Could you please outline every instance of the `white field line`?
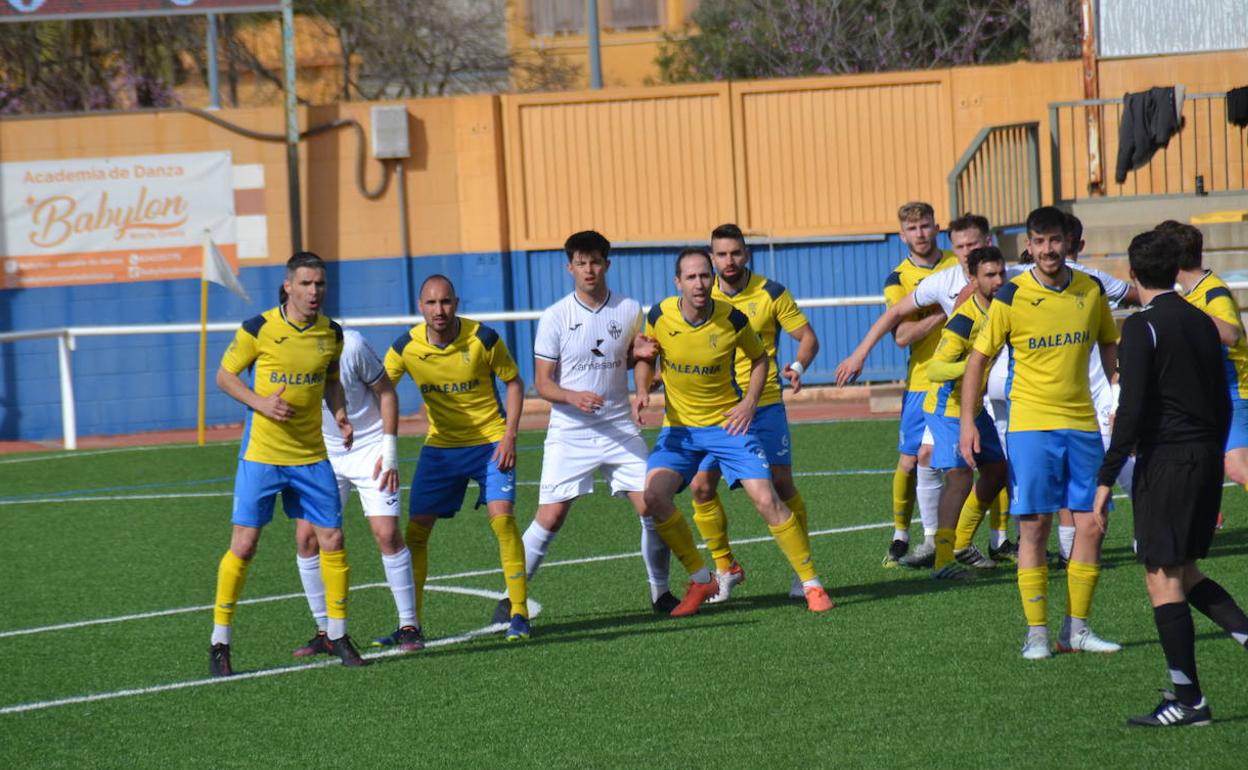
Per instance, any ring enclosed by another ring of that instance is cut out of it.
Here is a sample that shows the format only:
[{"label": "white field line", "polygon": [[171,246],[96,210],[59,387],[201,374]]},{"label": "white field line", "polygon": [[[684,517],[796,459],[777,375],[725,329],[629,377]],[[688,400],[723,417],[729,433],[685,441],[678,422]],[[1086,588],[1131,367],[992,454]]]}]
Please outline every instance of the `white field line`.
[{"label": "white field line", "polygon": [[[101,701],[197,687],[213,685],[305,671],[340,664],[336,659],[321,659],[313,662],[239,673],[230,677],[191,680],[139,688],[130,688],[113,691],[5,706],[0,708],[0,715],[41,710],[61,706]],[[501,623],[492,624],[457,635],[428,641],[425,645],[426,649],[452,645],[505,630],[507,626]],[[494,602],[507,594],[499,592],[455,586],[430,586],[429,590],[483,597]],[[360,656],[369,660],[404,654],[410,654],[397,649],[365,653]],[[535,599],[528,599],[530,617],[537,617],[543,608]]]},{"label": "white field line", "polygon": [[[45,454],[34,456],[24,456],[0,459],[0,465],[5,465],[61,459],[86,458],[109,454],[152,451],[171,450],[187,448],[199,448],[197,444],[183,444],[152,445],[129,447],[124,447],[90,450],[79,450],[50,454]],[[213,446],[226,446],[240,443],[237,441],[226,441],[222,442],[213,442]]]}]

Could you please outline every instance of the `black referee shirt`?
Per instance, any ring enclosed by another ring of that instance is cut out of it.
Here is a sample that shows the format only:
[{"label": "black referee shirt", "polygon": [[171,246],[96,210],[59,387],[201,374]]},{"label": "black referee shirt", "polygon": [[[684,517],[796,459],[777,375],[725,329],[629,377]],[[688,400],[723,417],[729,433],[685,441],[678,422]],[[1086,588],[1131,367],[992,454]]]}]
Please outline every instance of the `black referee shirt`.
[{"label": "black referee shirt", "polygon": [[1183,444],[1225,444],[1230,425],[1231,408],[1225,364],[1219,333],[1212,319],[1173,291],[1156,296],[1148,305],[1125,321],[1118,350],[1120,397],[1111,442],[1098,476],[1098,484],[1111,487],[1131,452],[1145,452],[1153,446]]}]

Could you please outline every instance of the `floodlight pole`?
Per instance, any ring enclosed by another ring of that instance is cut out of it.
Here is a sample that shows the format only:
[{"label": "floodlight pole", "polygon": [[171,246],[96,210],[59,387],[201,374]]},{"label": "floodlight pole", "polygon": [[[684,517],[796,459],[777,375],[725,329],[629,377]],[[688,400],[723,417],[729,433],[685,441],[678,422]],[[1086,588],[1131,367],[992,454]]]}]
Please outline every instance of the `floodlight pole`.
[{"label": "floodlight pole", "polygon": [[287,151],[289,215],[292,253],[303,251],[298,146],[299,136],[296,85],[296,69],[294,43],[294,22],[292,0],[282,0],[282,37],[284,69],[286,134]]},{"label": "floodlight pole", "polygon": [[217,47],[218,33],[217,14],[207,14],[207,41],[206,39],[208,86],[210,101],[209,109],[215,110],[220,108],[219,81],[219,67]]},{"label": "floodlight pole", "polygon": [[586,0],[586,7],[587,11],[586,20],[588,39],[588,50],[590,74],[590,88],[595,89],[603,89],[599,23],[598,0]]}]

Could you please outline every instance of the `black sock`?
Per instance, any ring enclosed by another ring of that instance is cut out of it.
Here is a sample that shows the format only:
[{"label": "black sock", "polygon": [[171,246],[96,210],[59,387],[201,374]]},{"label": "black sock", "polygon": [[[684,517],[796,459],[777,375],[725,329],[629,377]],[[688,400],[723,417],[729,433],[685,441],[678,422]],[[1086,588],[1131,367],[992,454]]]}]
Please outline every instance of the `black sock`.
[{"label": "black sock", "polygon": [[1248,617],[1224,588],[1213,580],[1206,577],[1188,591],[1188,603],[1197,610],[1208,617],[1230,634],[1240,643],[1248,648]]},{"label": "black sock", "polygon": [[1154,607],[1155,622],[1176,695],[1181,702],[1189,706],[1194,706],[1200,701],[1202,696],[1196,672],[1195,649],[1195,631],[1189,607],[1186,602],[1175,602]]}]

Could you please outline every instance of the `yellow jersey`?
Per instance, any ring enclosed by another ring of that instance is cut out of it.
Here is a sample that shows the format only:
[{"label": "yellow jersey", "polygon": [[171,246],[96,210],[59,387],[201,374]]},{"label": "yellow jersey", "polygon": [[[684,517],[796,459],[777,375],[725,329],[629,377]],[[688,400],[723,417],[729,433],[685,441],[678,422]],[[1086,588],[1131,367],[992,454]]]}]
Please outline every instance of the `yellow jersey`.
[{"label": "yellow jersey", "polygon": [[[901,261],[885,281],[883,292],[888,307],[892,307],[913,291],[924,279],[958,263],[955,255],[950,252],[942,251],[940,259],[931,267],[918,266],[908,257]],[[926,374],[926,367],[940,339],[941,329],[934,329],[925,336],[910,345],[907,372],[907,391],[926,393],[930,384]],[[932,314],[942,312],[939,305],[917,309],[904,320],[910,321],[919,320]]]},{"label": "yellow jersey", "polygon": [[426,406],[429,426],[425,444],[434,447],[459,447],[474,446],[500,441],[506,430],[504,407],[496,388],[495,377],[507,383],[519,376],[518,369],[505,344],[493,329],[471,319],[460,317],[458,334],[446,347],[436,345],[428,341],[426,324],[422,322],[396,339],[385,355],[384,366],[391,382],[396,384],[407,372],[418,386]]},{"label": "yellow jersey", "polygon": [[[770,375],[759,402],[759,407],[781,402],[780,368],[777,356],[777,347],[781,329],[791,333],[809,324],[808,319],[797,306],[791,294],[783,285],[751,272],[745,286],[738,292],[730,294],[722,290],[718,278],[713,283],[712,300],[727,302],[747,316],[750,325],[761,339],[774,371]],[[743,391],[748,388],[752,359],[738,353],[735,363],[735,377],[738,388]]]},{"label": "yellow jersey", "polygon": [[321,314],[303,327],[289,321],[280,305],[243,322],[221,360],[221,367],[237,375],[252,369],[254,391],[264,398],[283,388],[280,397],[294,408],[294,416],[285,422],[275,421],[263,414],[249,410],[243,435],[240,457],[245,460],[281,466],[307,465],[328,458],[321,432],[321,406],[326,381],[338,379],[338,367],[343,344],[343,331],[339,325]]},{"label": "yellow jersey", "polygon": [[[977,296],[973,296],[956,309],[941,331],[941,336],[932,358],[927,367],[927,373],[931,383],[924,405],[924,411],[935,415],[957,418],[961,415],[961,386],[967,358],[977,337],[987,322],[988,311],[980,306]],[[974,413],[978,414],[982,406],[982,400],[976,403]],[[984,371],[984,383],[991,368],[991,361]]]},{"label": "yellow jersey", "polygon": [[727,303],[711,300],[711,316],[695,326],[686,321],[680,311],[681,298],[672,296],[654,305],[648,313],[645,334],[657,340],[660,348],[659,360],[665,391],[664,427],[708,427],[721,425],[725,418],[724,414],[739,402],[743,393],[736,383],[734,364],[738,349],[751,361],[766,354],[764,345],[744,314]]},{"label": "yellow jersey", "polygon": [[1232,325],[1240,330],[1242,336],[1233,347],[1222,346],[1231,400],[1248,400],[1248,340],[1245,336],[1239,308],[1227,284],[1218,276],[1211,271],[1206,271],[1205,275],[1185,296],[1186,300],[1212,317]]},{"label": "yellow jersey", "polygon": [[1005,345],[1009,347],[1010,357],[1005,391],[1009,406],[1009,432],[1060,430],[1099,431],[1099,425],[1090,392],[1088,369],[1093,345],[1115,343],[1118,337],[1104,289],[1096,278],[1068,267],[1069,281],[1059,290],[1042,285],[1034,276],[1034,268],[1017,276],[1000,288],[989,308],[987,322],[972,347],[992,360]]}]

